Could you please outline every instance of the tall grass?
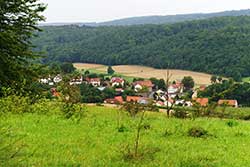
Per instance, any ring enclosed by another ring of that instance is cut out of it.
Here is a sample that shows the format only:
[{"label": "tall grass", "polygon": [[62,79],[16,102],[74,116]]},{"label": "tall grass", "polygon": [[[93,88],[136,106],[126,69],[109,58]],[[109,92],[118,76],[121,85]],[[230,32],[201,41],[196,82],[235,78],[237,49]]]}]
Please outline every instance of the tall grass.
[{"label": "tall grass", "polygon": [[[11,113],[6,114],[0,116],[0,121],[1,127],[7,127],[11,129],[11,133],[7,135],[1,135],[2,141],[18,141],[17,148],[21,149],[12,161],[6,159],[2,161],[1,166],[29,166],[43,167],[50,166],[149,166],[216,166],[232,166],[236,167],[249,166],[250,160],[250,122],[246,121],[211,118],[196,118],[195,120],[187,119],[167,118],[161,113],[146,112],[144,120],[145,124],[150,124],[150,128],[144,128],[141,132],[140,149],[145,155],[142,159],[132,160],[128,160],[124,159],[124,152],[128,145],[133,145],[136,134],[136,127],[141,117],[137,117],[131,118],[129,114],[121,110],[119,117],[121,117],[120,124],[126,129],[121,132],[117,130],[117,109],[94,106],[85,108],[84,115],[79,123],[67,118],[62,114],[59,103],[42,101],[44,102],[31,105],[30,112],[25,112],[21,114]],[[189,135],[189,131],[194,127],[199,127],[205,130],[209,137],[193,137]],[[16,153],[14,148],[9,148],[8,154]],[[36,110],[40,112],[33,112]]]}]

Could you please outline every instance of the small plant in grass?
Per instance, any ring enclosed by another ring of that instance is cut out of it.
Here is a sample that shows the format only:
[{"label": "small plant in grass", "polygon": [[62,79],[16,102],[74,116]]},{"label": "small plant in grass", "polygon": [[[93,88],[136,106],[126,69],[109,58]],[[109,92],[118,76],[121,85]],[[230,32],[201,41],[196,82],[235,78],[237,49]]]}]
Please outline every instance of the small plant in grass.
[{"label": "small plant in grass", "polygon": [[244,115],[246,116],[242,116],[240,119],[248,121],[249,119],[250,121],[250,115]]},{"label": "small plant in grass", "polygon": [[189,129],[188,132],[188,136],[197,138],[204,137],[208,135],[208,131],[207,131],[201,127],[193,127]]},{"label": "small plant in grass", "polygon": [[230,120],[226,122],[226,125],[229,127],[234,127],[238,125],[238,122],[237,122],[233,120]]},{"label": "small plant in grass", "polygon": [[163,137],[167,137],[172,135],[173,134],[170,130],[166,129],[165,130],[163,134]]},{"label": "small plant in grass", "polygon": [[139,151],[139,146],[141,137],[141,133],[143,129],[150,129],[151,126],[148,124],[144,124],[144,120],[146,111],[151,111],[155,109],[155,107],[150,103],[146,105],[133,102],[131,104],[131,102],[129,103],[125,103],[122,108],[129,112],[132,117],[135,118],[137,114],[139,114],[140,112],[139,121],[136,127],[136,136],[134,140],[134,146],[132,150],[128,145],[126,151],[124,158],[125,157],[127,157],[129,159],[140,159],[144,154],[140,152]]}]

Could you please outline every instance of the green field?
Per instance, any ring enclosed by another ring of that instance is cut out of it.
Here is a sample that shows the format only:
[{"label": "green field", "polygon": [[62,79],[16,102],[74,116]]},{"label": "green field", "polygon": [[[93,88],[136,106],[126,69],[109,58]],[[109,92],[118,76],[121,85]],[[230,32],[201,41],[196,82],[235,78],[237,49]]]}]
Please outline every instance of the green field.
[{"label": "green field", "polygon": [[[39,114],[35,113],[13,114],[9,114],[0,117],[1,130],[8,130],[0,141],[1,153],[0,158],[14,154],[14,158],[10,158],[4,161],[0,161],[3,166],[34,166],[38,167],[53,166],[59,167],[64,166],[125,166],[170,166],[177,167],[181,166],[190,167],[206,166],[210,167],[215,166],[227,166],[236,167],[249,166],[250,162],[250,122],[246,121],[214,119],[210,118],[185,119],[167,118],[163,113],[147,113],[144,122],[147,128],[143,129],[139,146],[139,152],[144,155],[137,159],[132,159],[126,158],[128,153],[128,148],[133,148],[139,116],[135,118],[131,118],[127,113],[111,108],[92,106],[94,107],[87,107],[82,119],[78,123],[70,119],[66,119],[60,114]],[[192,127],[197,127],[201,127],[208,131],[208,135],[201,138],[196,138],[188,136],[188,130]],[[13,142],[12,146],[6,151],[5,145]],[[123,125],[122,130],[118,131],[118,119],[119,121],[119,126]]]},{"label": "green field", "polygon": [[246,77],[241,79],[243,80],[241,81],[246,82],[250,82],[250,77]]}]

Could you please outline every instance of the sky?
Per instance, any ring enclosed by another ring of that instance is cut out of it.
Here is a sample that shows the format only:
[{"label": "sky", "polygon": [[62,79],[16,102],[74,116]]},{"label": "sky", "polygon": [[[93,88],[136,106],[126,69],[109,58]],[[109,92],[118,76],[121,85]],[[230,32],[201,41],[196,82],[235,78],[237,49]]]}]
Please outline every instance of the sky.
[{"label": "sky", "polygon": [[43,15],[47,18],[45,22],[101,22],[130,17],[140,16],[159,15],[189,14],[190,13],[205,13],[218,12],[227,10],[231,10],[250,9],[250,0],[39,0],[45,3],[49,6]]}]

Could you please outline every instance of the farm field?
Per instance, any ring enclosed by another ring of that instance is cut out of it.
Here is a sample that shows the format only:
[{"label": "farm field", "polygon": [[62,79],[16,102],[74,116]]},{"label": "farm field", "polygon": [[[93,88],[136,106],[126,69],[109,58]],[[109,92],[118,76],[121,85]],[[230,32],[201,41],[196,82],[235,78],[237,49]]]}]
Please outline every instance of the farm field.
[{"label": "farm field", "polygon": [[[1,130],[9,128],[8,135],[5,135],[0,141],[1,143],[14,141],[13,148],[9,148],[10,152],[16,152],[16,149],[22,146],[14,158],[9,161],[1,162],[3,166],[34,166],[38,167],[55,166],[145,166],[165,166],[176,167],[207,166],[211,167],[230,166],[236,167],[249,166],[250,146],[250,122],[246,121],[205,118],[198,118],[194,120],[188,119],[167,118],[163,113],[146,113],[144,123],[145,127],[142,131],[139,146],[139,151],[144,154],[140,159],[127,159],[128,148],[133,148],[136,131],[136,127],[140,117],[131,118],[127,113],[123,112],[118,113],[118,109],[93,106],[88,106],[83,117],[79,123],[72,120],[63,118],[61,114],[53,114],[43,115],[34,113],[14,114],[10,114],[0,117]],[[198,138],[188,136],[188,130],[193,127],[201,127],[208,131],[208,135],[204,137]],[[118,131],[118,119],[123,128]]]},{"label": "farm field", "polygon": [[[148,78],[154,77],[159,79],[164,78],[166,78],[167,71],[166,69],[160,70],[162,69],[155,69],[150,67],[131,65],[120,65],[118,66],[112,66],[112,67],[118,75],[119,74],[126,76],[132,77],[143,78]],[[170,69],[169,72],[171,76],[170,80],[182,80],[184,76],[191,76],[193,77],[196,84],[200,85],[204,84],[207,85],[211,83],[210,79],[212,75],[203,73],[188,71],[182,70],[178,70]],[[103,65],[95,64],[90,64],[82,63],[84,64],[79,63],[75,63],[74,66],[78,69],[92,70],[94,72],[102,72],[102,73],[107,71],[107,66]]]}]

